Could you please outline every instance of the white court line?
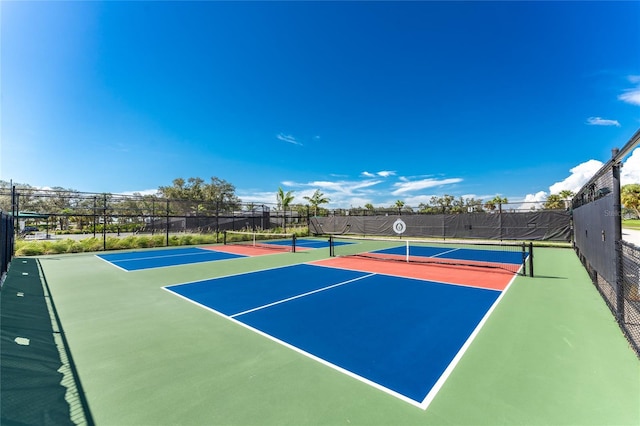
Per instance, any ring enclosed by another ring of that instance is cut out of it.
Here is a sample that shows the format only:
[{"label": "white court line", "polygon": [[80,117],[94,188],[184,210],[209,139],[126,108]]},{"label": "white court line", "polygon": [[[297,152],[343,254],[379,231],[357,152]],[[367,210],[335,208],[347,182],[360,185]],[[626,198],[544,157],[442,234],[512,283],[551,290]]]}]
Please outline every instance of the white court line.
[{"label": "white court line", "polygon": [[193,256],[197,256],[211,253],[216,252],[213,250],[199,249],[200,253],[191,252],[187,253],[174,254],[170,254],[154,256],[142,257],[126,259],[116,260],[113,262],[124,262],[144,260],[154,259],[167,258],[176,257]]},{"label": "white court line", "polygon": [[500,302],[518,275],[514,275],[509,283],[501,293],[486,313],[455,356],[430,390],[426,397],[418,406],[424,410],[426,410],[442,387],[461,359],[488,319]]},{"label": "white court line", "polygon": [[356,281],[376,275],[374,272],[369,274],[349,280],[345,281],[322,288],[318,289],[305,293],[291,297],[267,304],[254,308],[238,313],[229,316],[232,318],[246,314],[283,303],[327,290],[350,283]]},{"label": "white court line", "polygon": [[[509,283],[488,310],[456,354],[422,401],[417,401],[387,387],[344,368],[269,334],[247,324],[235,318],[240,315],[310,294],[318,292],[361,279],[376,275],[387,275],[383,274],[370,273],[368,275],[329,286],[325,288],[313,291],[239,313],[230,316],[173,291],[170,287],[210,280],[204,280],[162,287],[162,289],[184,300],[207,310],[221,317],[226,318],[235,323],[264,337],[320,363],[381,391],[423,410],[427,409],[476,337],[515,280],[518,275],[514,275]],[[278,269],[287,267],[276,267],[271,269]],[[483,289],[487,290],[500,291],[491,289]],[[242,275],[247,273],[233,274]],[[262,272],[258,270],[252,272]],[[482,288],[476,286],[469,287]],[[226,277],[212,278],[217,279]],[[435,280],[430,282],[437,283]],[[406,277],[401,278],[412,279]]]},{"label": "white court line", "polygon": [[454,252],[458,250],[460,250],[460,248],[456,248],[452,249],[445,251],[441,253],[436,254],[432,256],[428,256],[433,258],[435,257],[438,257],[449,253]]},{"label": "white court line", "polygon": [[112,262],[107,260],[100,256],[101,255],[96,254],[94,256],[106,263],[119,269],[126,272],[130,272],[130,271]]}]

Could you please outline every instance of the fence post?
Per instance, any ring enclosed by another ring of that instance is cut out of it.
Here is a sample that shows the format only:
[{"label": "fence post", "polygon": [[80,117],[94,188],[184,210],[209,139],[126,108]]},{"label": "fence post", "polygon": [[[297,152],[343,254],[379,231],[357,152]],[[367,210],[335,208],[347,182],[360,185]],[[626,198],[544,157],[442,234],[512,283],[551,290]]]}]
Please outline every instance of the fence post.
[{"label": "fence post", "polygon": [[170,245],[169,244],[169,236],[170,218],[170,213],[169,204],[170,202],[168,198],[166,201],[166,246]]},{"label": "fence post", "polygon": [[103,250],[106,251],[106,239],[107,215],[107,197],[106,193],[104,194],[103,195],[103,244]]},{"label": "fence post", "polygon": [[16,210],[14,228],[14,232],[19,232],[20,230],[20,224],[19,220],[20,216],[19,204],[20,200],[20,194],[15,192],[15,185],[14,187],[14,191],[16,198]]},{"label": "fence post", "polygon": [[93,204],[93,237],[95,240],[96,236],[96,220],[97,213],[96,215],[97,209],[97,198],[95,195],[93,198],[94,203]]},{"label": "fence post", "polygon": [[[622,218],[621,203],[621,198],[620,172],[621,166],[619,162],[615,162],[612,167],[612,191],[614,199],[613,209],[614,208],[613,216],[614,224],[615,252],[616,270],[616,309],[617,319],[621,324],[624,323],[625,309],[623,264],[622,247],[622,227],[621,222]],[[612,154],[614,161],[620,151],[614,147]]]}]

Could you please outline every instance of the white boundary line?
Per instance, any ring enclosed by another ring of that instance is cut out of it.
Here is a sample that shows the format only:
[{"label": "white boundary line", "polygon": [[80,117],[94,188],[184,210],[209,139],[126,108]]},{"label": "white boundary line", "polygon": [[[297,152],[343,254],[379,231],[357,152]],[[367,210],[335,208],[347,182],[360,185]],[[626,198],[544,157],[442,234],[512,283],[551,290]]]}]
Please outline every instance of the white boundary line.
[{"label": "white boundary line", "polygon": [[[117,260],[117,262],[127,262],[134,261],[155,259],[166,258],[178,257],[193,256],[198,256],[203,255],[208,253],[206,252],[214,252],[214,250],[210,250],[206,249],[196,248],[198,252],[194,252],[192,251],[188,253],[170,254],[154,256],[142,257],[122,259],[123,260]],[[183,248],[185,250],[189,248]],[[133,253],[139,253],[138,251]],[[157,251],[162,251],[161,249]]]},{"label": "white boundary line", "polygon": [[440,377],[433,386],[423,401],[418,405],[424,410],[426,410],[444,384],[476,337],[504,296],[515,280],[518,275],[514,275],[510,282],[501,293],[486,313],[449,364]]},{"label": "white boundary line", "polygon": [[166,287],[161,288],[189,302],[207,310],[221,317],[225,318],[242,327],[258,334],[285,347],[305,356],[319,363],[329,367],[339,372],[357,380],[417,407],[422,408],[421,403],[405,396],[357,374],[334,364],[324,359],[305,351],[300,348],[275,337],[218,311],[172,291]]},{"label": "white boundary line", "polygon": [[[193,284],[215,280],[243,275],[247,275],[260,272],[282,269],[290,267],[294,267],[300,265],[321,266],[319,265],[312,265],[308,263],[304,263],[300,264],[295,264],[280,266],[273,267],[261,269],[257,269],[253,271],[248,271],[240,272],[232,274],[208,278],[198,280],[166,285],[161,288],[179,286]],[[363,272],[361,271],[355,271],[358,272]],[[228,260],[233,260],[232,258]]]},{"label": "white boundary line", "polygon": [[100,257],[104,254],[110,254],[107,252],[101,252],[94,255],[109,264],[125,272],[133,272],[146,271],[152,269],[157,269],[173,267],[178,267],[190,265],[194,263],[183,263],[175,265],[168,265],[128,270],[114,263],[115,262],[126,262],[136,260],[141,260],[163,258],[167,258],[183,256],[198,256],[210,252],[226,254],[235,256],[227,259],[216,259],[194,262],[195,263],[220,262],[229,261],[251,257],[251,256],[225,252],[195,247],[204,253],[189,253],[174,255],[159,256],[145,257],[112,261]]},{"label": "white boundary line", "polygon": [[[383,275],[408,279],[415,279],[392,275],[373,273],[324,288],[306,293],[239,313],[234,314],[230,316],[173,291],[169,287],[191,284],[235,276],[290,267],[294,265],[283,266],[213,278],[164,286],[162,289],[189,302],[256,333],[335,370],[408,403],[423,410],[427,409],[472,343],[510,287],[518,276],[515,273],[503,291],[475,286],[466,286],[457,284],[426,280],[422,281],[448,285],[455,285],[492,291],[497,291],[501,293],[488,310],[448,365],[422,401],[417,401],[375,382],[343,368],[262,331],[240,321],[234,317],[274,305],[352,282],[360,279],[378,275]],[[307,265],[353,271],[355,270],[307,263]]]},{"label": "white boundary line", "polygon": [[123,268],[120,266],[105,259],[98,254],[93,255],[104,262],[125,272],[132,272],[128,270]]}]

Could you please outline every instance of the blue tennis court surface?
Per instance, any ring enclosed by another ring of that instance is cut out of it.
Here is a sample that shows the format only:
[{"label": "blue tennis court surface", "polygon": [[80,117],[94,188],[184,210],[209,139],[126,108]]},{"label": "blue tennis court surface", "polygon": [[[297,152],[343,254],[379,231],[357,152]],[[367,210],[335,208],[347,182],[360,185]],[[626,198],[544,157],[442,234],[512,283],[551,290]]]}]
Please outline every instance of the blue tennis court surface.
[{"label": "blue tennis court surface", "polygon": [[175,249],[168,249],[137,251],[96,255],[100,258],[118,267],[127,271],[131,271],[154,268],[189,264],[220,260],[224,260],[245,257],[241,255],[214,251],[206,249],[196,248],[177,248]]},{"label": "blue tennis court surface", "polygon": [[260,332],[321,362],[422,408],[426,407],[437,391],[436,384],[503,292],[494,290],[443,284],[436,282],[305,264],[285,267],[165,287],[169,291]]},{"label": "blue tennis court surface", "polygon": [[[410,246],[408,255],[412,256],[464,260],[482,262],[499,263],[519,265],[523,263],[523,253],[518,251],[505,251],[459,248],[453,248],[429,246]],[[389,254],[402,256],[406,254],[406,247],[401,245],[400,246],[374,251],[373,253]],[[529,253],[525,252],[525,256]]]}]

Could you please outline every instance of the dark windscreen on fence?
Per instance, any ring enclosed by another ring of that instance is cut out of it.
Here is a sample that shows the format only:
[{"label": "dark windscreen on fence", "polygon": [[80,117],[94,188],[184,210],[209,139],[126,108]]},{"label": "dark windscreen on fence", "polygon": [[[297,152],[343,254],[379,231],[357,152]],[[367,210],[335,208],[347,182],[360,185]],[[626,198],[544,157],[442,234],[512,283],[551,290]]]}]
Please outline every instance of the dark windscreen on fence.
[{"label": "dark windscreen on fence", "polygon": [[572,200],[572,210],[574,226],[574,249],[591,277],[594,284],[611,310],[636,353],[640,356],[640,248],[629,242],[622,240],[621,170],[623,160],[640,142],[639,130],[621,150],[614,149],[612,159],[599,170],[578,192]]},{"label": "dark windscreen on fence", "polygon": [[14,231],[13,216],[2,212],[0,212],[0,287],[4,281],[5,275],[7,271],[13,255],[14,239]]},{"label": "dark windscreen on fence", "polygon": [[486,212],[451,214],[424,214],[377,216],[342,216],[314,217],[310,219],[310,232],[317,234],[346,234],[388,236],[396,236],[392,226],[399,217],[406,225],[406,230],[403,235],[413,237],[509,240],[571,241],[570,212],[562,210],[540,210],[528,212]]}]

